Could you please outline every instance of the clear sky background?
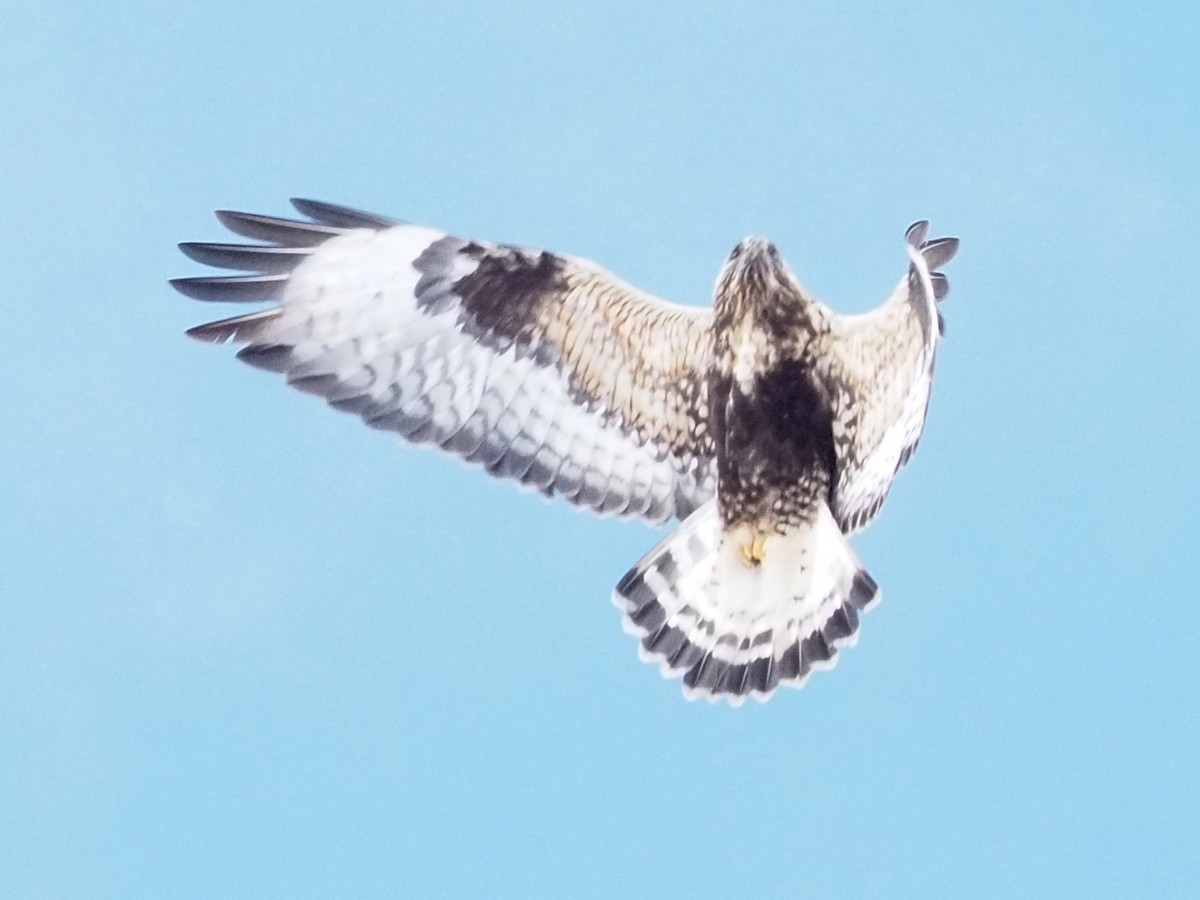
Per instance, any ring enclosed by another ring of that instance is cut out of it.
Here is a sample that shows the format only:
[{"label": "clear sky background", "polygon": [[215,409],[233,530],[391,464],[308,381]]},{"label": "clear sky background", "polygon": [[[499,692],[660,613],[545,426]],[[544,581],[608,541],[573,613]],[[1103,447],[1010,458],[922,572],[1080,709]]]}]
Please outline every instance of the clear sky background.
[{"label": "clear sky background", "polygon": [[[56,3],[7,0],[0,12],[0,383],[0,897],[847,897],[1192,896],[1200,875],[1200,600],[1197,594],[1197,248],[1200,244],[1200,6],[1105,2],[1069,10],[1040,3],[376,3],[369,9],[305,2]],[[660,296],[704,304],[725,254],[746,233],[770,235],[808,286],[836,309],[862,310],[881,302],[905,269],[902,232],[917,217],[961,238],[926,439],[876,524],[855,543],[885,597],[835,671],[741,710],[690,703],[637,657],[608,595],[657,533],[540,501],[430,452],[408,449],[181,332],[224,311],[181,299],[165,280],[200,271],[174,249],[176,240],[221,240],[215,206],[283,214],[293,194],[346,203],[479,237],[539,245],[592,258]]]}]

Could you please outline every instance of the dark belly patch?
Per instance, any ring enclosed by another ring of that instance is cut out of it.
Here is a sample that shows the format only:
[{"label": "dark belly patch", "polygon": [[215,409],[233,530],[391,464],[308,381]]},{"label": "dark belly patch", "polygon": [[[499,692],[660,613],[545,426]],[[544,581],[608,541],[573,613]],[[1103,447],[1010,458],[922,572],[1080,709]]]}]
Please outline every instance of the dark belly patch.
[{"label": "dark belly patch", "polygon": [[[786,361],[756,376],[752,390],[745,393],[736,381],[724,375],[715,375],[712,386],[710,414],[718,461],[718,495],[724,521],[728,524],[761,518],[782,500],[789,507],[801,504],[805,496],[824,491],[833,480],[837,464],[832,434],[832,415],[828,401],[807,368],[800,361]],[[790,519],[789,510],[775,510]]]}]

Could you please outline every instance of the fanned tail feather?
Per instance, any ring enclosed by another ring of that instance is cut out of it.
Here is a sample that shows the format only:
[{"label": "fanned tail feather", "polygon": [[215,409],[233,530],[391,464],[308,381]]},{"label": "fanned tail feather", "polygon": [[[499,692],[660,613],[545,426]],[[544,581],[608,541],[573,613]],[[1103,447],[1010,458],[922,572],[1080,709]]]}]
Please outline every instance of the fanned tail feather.
[{"label": "fanned tail feather", "polygon": [[815,521],[786,534],[767,537],[763,563],[750,569],[741,562],[736,538],[722,531],[715,499],[700,508],[626,574],[615,590],[614,601],[624,612],[624,629],[640,638],[640,656],[659,665],[664,677],[682,677],[685,695],[740,704],[748,696],[765,701],[780,684],[799,688],[811,671],[832,668],[839,650],[856,642],[860,613],[880,599],[876,583],[863,571],[828,508],[822,505]]}]

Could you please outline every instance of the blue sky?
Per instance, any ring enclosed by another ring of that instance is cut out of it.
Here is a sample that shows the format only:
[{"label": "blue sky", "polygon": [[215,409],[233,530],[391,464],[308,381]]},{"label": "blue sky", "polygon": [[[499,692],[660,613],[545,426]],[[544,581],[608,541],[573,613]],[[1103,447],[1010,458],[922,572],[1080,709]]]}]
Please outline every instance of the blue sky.
[{"label": "blue sky", "polygon": [[[390,3],[356,11],[315,3],[70,4],[9,0],[0,16],[0,244],[4,249],[0,427],[0,895],[15,897],[1186,896],[1200,877],[1200,606],[1195,595],[1198,307],[1193,263],[1200,240],[1200,13],[1194,4],[1092,4],[1085,17],[1041,4],[718,4]],[[875,306],[903,272],[902,230],[917,217],[961,239],[926,439],[876,524],[855,543],[886,597],[833,673],[740,711],[688,703],[637,656],[608,599],[612,584],[658,537],[642,525],[601,520],[517,492],[427,451],[408,450],[181,333],[213,313],[172,293],[165,279],[195,272],[173,243],[221,238],[213,207],[282,213],[293,194],[347,203],[481,237],[534,244],[589,257],[664,297],[704,304],[727,250],[746,233],[770,235],[811,290],[843,311]]]}]

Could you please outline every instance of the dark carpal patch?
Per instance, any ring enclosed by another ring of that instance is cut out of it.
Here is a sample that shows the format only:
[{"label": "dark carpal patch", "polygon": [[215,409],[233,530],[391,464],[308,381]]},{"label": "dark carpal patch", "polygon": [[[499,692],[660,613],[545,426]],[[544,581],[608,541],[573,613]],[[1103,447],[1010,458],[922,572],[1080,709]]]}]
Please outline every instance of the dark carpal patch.
[{"label": "dark carpal patch", "polygon": [[[448,236],[432,243],[413,263],[420,275],[416,291],[417,304],[431,313],[441,312],[456,303],[460,304],[464,331],[501,351],[514,343],[524,346],[536,345],[540,331],[538,324],[545,303],[560,300],[566,289],[563,260],[553,254],[504,245],[488,246]],[[462,258],[474,261],[473,270],[451,281],[461,268]]]}]

